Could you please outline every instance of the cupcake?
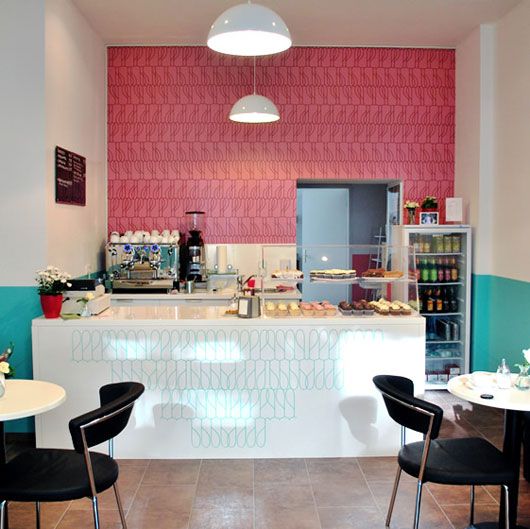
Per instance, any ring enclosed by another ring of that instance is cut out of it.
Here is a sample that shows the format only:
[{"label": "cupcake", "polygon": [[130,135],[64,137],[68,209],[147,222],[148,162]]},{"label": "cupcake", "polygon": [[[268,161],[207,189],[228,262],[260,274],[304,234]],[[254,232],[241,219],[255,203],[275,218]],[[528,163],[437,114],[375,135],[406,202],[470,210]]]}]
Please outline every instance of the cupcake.
[{"label": "cupcake", "polygon": [[372,315],[374,314],[374,310],[372,306],[371,306],[369,302],[363,299],[361,302],[362,305],[363,315]]},{"label": "cupcake", "polygon": [[265,304],[265,313],[267,316],[274,317],[276,314],[276,308],[274,303],[270,301],[267,301]]},{"label": "cupcake", "polygon": [[311,303],[303,302],[300,305],[300,309],[303,315],[306,316],[313,316],[314,311],[312,306]]},{"label": "cupcake", "polygon": [[283,317],[288,315],[288,308],[286,304],[284,303],[279,303],[277,309],[277,315]]},{"label": "cupcake", "polygon": [[354,316],[362,316],[363,314],[363,307],[361,302],[357,301],[352,303],[353,313]]},{"label": "cupcake", "polygon": [[411,315],[412,313],[412,308],[407,304],[403,302],[399,301],[394,301],[394,303],[398,305],[400,308],[400,313],[403,315]]},{"label": "cupcake", "polygon": [[326,315],[327,316],[332,316],[336,315],[336,307],[330,303],[327,303],[323,302],[322,305],[323,309],[324,308]]},{"label": "cupcake", "polygon": [[301,311],[297,303],[293,302],[290,302],[288,306],[288,311],[290,316],[298,317],[301,315]]},{"label": "cupcake", "polygon": [[352,313],[352,308],[351,304],[346,301],[342,301],[338,304],[338,308],[340,312],[344,315],[351,315]]},{"label": "cupcake", "polygon": [[313,312],[314,316],[321,317],[325,316],[325,310],[323,306],[319,303],[315,302],[314,301],[311,305],[313,309],[314,313]]},{"label": "cupcake", "polygon": [[389,310],[391,315],[400,315],[401,313],[401,307],[396,303],[392,303],[391,305],[390,303]]},{"label": "cupcake", "polygon": [[379,304],[379,307],[378,314],[385,316],[389,315],[390,311],[389,307],[387,305],[383,304]]}]

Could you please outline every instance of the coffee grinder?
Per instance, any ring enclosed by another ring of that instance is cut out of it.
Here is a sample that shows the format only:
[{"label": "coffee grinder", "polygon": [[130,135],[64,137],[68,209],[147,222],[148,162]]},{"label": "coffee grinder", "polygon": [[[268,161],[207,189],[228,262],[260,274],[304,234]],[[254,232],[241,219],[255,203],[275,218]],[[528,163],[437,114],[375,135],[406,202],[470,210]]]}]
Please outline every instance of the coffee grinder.
[{"label": "coffee grinder", "polygon": [[186,279],[197,282],[206,281],[205,253],[204,243],[201,235],[204,227],[205,217],[205,212],[201,211],[189,211],[185,213],[188,220],[188,227],[190,235],[187,240],[186,245],[187,262],[186,269]]}]

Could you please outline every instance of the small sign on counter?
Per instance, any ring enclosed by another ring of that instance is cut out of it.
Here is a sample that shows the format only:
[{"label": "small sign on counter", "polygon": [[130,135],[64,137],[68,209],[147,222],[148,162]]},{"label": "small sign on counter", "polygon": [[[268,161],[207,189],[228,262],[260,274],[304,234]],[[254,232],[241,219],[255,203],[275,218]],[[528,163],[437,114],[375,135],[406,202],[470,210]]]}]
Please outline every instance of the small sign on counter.
[{"label": "small sign on counter", "polygon": [[85,206],[86,204],[86,158],[61,147],[57,146],[55,150],[55,177],[56,203]]}]

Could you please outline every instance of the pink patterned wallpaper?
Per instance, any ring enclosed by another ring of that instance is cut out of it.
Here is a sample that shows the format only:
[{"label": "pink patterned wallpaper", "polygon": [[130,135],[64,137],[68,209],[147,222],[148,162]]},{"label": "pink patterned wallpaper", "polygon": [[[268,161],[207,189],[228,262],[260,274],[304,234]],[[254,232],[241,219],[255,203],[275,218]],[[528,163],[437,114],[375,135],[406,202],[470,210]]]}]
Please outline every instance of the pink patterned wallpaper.
[{"label": "pink patterned wallpaper", "polygon": [[445,197],[453,194],[454,166],[455,55],[452,50],[367,48],[293,48],[282,54],[257,60],[257,90],[277,103],[282,119],[276,124],[238,124],[228,121],[229,109],[237,99],[252,92],[252,59],[224,57],[204,47],[115,47],[108,50],[108,204],[109,230],[177,228],[185,229],[184,211],[195,208],[207,211],[207,240],[211,243],[287,243],[295,241],[296,179],[403,179],[406,198],[421,198],[428,194]]}]

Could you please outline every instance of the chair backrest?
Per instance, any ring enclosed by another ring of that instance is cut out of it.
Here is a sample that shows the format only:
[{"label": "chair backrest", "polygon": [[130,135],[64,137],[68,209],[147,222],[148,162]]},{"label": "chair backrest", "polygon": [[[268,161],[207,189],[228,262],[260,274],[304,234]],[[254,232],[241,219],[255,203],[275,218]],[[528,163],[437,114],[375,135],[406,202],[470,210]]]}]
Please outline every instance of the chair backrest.
[{"label": "chair backrest", "polygon": [[100,407],[70,420],[69,425],[70,432],[75,450],[80,453],[84,453],[83,433],[88,448],[114,438],[118,434],[125,428],[129,420],[134,403],[144,391],[144,386],[137,382],[121,382],[107,385],[100,388]]},{"label": "chair backrest", "polygon": [[413,381],[405,377],[390,375],[378,375],[373,378],[373,382],[382,394],[388,412],[391,418],[399,424],[408,428],[426,435],[430,433],[430,438],[434,439],[438,436],[443,416],[443,410],[439,406],[418,398],[414,397],[414,386]]}]

